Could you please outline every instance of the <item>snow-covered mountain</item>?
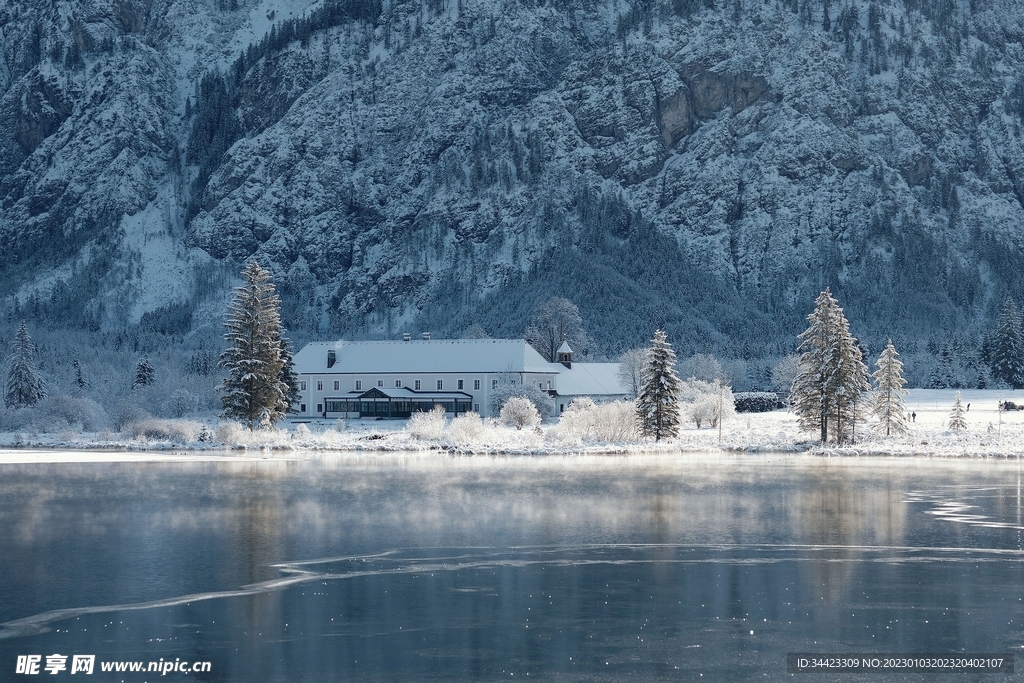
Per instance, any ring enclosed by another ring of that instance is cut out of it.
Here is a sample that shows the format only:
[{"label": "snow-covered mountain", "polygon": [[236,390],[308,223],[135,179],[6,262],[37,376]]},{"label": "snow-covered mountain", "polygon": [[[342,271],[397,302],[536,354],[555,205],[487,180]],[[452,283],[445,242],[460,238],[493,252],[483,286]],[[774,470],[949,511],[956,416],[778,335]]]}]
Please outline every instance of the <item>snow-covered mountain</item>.
[{"label": "snow-covered mountain", "polygon": [[478,322],[492,335],[520,335],[535,303],[557,293],[578,303],[591,335],[607,354],[638,343],[664,325],[683,353],[703,350],[748,357],[788,351],[816,292],[829,285],[870,347],[887,335],[908,346],[930,335],[977,329],[1007,292],[1020,296],[1024,214],[1024,3],[1019,0],[550,0],[316,0],[8,0],[0,9],[0,292],[9,308],[65,325],[111,330],[143,319],[177,328],[218,324],[223,296],[242,260],[257,255],[271,266],[285,299],[287,324],[301,336],[376,336],[421,329],[454,335]]}]

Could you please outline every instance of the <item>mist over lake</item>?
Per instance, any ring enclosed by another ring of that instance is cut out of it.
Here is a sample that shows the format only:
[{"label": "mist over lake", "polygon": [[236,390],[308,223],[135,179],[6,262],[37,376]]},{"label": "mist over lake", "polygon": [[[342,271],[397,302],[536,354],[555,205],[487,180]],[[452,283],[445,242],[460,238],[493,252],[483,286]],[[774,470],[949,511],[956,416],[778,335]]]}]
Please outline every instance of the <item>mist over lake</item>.
[{"label": "mist over lake", "polygon": [[95,654],[98,660],[203,660],[213,665],[202,681],[489,680],[526,676],[550,680],[724,680],[783,679],[786,652],[1012,652],[1024,643],[1018,622],[1024,590],[1022,577],[1020,471],[1017,462],[808,458],[804,456],[450,457],[401,454],[315,458],[307,461],[47,464],[5,465],[0,480],[0,668],[11,674],[18,654]]}]

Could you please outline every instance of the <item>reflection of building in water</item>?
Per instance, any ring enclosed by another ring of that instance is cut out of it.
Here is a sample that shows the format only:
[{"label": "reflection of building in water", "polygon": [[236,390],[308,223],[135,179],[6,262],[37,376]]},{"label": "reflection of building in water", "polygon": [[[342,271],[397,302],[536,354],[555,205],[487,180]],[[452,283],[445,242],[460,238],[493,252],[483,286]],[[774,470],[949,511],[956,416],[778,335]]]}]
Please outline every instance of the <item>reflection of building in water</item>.
[{"label": "reflection of building in water", "polygon": [[904,492],[894,487],[884,488],[873,486],[857,487],[839,476],[830,474],[815,481],[809,480],[796,491],[791,509],[794,532],[809,546],[823,546],[814,552],[805,570],[813,573],[812,580],[806,583],[820,591],[818,597],[835,604],[842,600],[858,567],[863,568],[865,546],[900,546],[905,544],[906,518],[906,505]]}]

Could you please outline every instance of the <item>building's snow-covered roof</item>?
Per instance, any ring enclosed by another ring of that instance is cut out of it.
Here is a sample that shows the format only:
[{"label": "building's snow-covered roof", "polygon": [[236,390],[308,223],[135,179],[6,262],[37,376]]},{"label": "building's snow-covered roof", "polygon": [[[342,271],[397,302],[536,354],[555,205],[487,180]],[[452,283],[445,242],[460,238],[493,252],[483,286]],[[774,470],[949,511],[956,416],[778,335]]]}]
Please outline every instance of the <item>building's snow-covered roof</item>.
[{"label": "building's snow-covered roof", "polygon": [[[328,374],[447,373],[454,372],[475,373],[526,372],[551,374],[566,371],[563,365],[547,363],[538,352],[524,340],[495,339],[421,340],[311,342],[294,355],[295,371],[300,374]],[[335,351],[335,362],[332,368],[327,367],[329,350]]]},{"label": "building's snow-covered roof", "polygon": [[460,391],[439,392],[435,391],[416,391],[406,387],[397,388],[381,387],[372,387],[367,390],[352,391],[338,396],[328,396],[325,400],[352,400],[364,397],[372,398],[374,394],[380,394],[390,399],[423,400],[467,400],[473,395]]},{"label": "building's snow-covered roof", "polygon": [[556,390],[559,395],[566,396],[588,395],[593,396],[612,396],[628,394],[628,390],[618,377],[619,363],[580,363],[573,362],[570,370],[555,362],[552,366],[562,368],[556,380]]},{"label": "building's snow-covered roof", "polygon": [[556,353],[567,353],[572,354],[573,352],[567,341],[563,341],[556,351]]}]

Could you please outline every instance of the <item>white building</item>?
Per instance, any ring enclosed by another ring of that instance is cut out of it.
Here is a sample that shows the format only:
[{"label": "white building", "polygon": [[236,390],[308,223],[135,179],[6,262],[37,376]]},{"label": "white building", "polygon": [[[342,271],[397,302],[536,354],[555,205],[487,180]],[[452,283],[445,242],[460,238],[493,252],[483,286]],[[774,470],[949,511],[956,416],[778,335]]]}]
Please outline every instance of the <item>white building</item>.
[{"label": "white building", "polygon": [[589,397],[596,402],[625,399],[628,395],[628,390],[618,376],[619,363],[572,363],[573,350],[565,341],[557,351],[558,363],[550,364],[555,367],[560,367],[552,396],[556,413],[560,414],[573,399],[581,397]]},{"label": "white building", "polygon": [[559,351],[559,363],[549,363],[524,340],[489,339],[434,340],[425,335],[425,339],[394,341],[343,341],[310,343],[294,356],[294,366],[300,382],[299,417],[355,418],[359,417],[404,418],[417,411],[428,410],[439,404],[450,414],[476,412],[483,416],[492,415],[490,396],[506,383],[532,385],[551,396],[551,407],[557,414],[576,395],[590,395],[596,400],[625,397],[625,390],[614,378],[617,364],[572,364],[572,350],[566,344]]}]

